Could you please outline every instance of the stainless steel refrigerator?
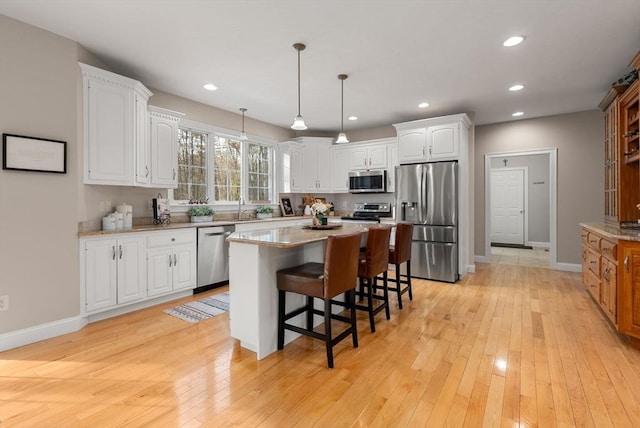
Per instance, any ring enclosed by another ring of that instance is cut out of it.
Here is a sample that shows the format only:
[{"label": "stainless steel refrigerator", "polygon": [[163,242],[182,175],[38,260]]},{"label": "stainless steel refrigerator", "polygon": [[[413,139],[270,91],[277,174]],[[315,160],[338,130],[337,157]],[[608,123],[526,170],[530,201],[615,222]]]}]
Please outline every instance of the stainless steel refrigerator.
[{"label": "stainless steel refrigerator", "polygon": [[454,283],[458,278],[458,203],[457,192],[458,162],[437,162],[396,166],[396,208],[398,220],[414,223],[411,264],[411,275],[417,277]]}]

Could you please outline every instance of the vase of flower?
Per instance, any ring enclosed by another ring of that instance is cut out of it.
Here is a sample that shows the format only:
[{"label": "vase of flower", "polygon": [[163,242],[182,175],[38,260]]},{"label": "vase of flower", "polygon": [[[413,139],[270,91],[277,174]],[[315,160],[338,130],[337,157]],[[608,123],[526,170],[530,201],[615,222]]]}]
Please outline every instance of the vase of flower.
[{"label": "vase of flower", "polygon": [[312,225],[327,225],[328,221],[327,216],[326,218],[327,209],[326,205],[318,202],[316,202],[311,206],[312,218]]}]

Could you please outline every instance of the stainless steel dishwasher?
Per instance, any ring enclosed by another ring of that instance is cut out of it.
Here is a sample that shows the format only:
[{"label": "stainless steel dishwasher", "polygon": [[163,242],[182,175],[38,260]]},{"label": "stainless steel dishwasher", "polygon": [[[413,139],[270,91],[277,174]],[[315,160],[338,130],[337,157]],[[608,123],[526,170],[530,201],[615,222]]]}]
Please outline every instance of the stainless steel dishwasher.
[{"label": "stainless steel dishwasher", "polygon": [[235,225],[229,225],[225,226],[205,227],[198,228],[197,255],[197,287],[193,292],[205,291],[199,288],[227,281],[229,280],[229,267],[228,263],[229,251],[229,245],[226,239],[235,229]]}]

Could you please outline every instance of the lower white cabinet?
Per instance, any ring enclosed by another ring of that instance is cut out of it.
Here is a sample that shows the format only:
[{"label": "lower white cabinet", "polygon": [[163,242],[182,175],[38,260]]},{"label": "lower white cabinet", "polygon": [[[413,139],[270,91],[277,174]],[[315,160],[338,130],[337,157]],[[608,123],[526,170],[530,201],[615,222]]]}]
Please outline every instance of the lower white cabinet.
[{"label": "lower white cabinet", "polygon": [[145,237],[131,236],[114,239],[88,239],[84,241],[82,256],[84,261],[85,307],[85,311],[89,313],[112,308],[116,306],[140,300],[145,297],[146,283],[145,252]]},{"label": "lower white cabinet", "polygon": [[150,234],[147,239],[147,295],[151,297],[187,289],[192,289],[196,287],[196,262],[197,258],[196,247],[196,228],[191,228],[186,230],[169,231]]},{"label": "lower white cabinet", "polygon": [[80,274],[84,308],[83,313],[90,315],[176,292],[192,289],[196,287],[196,263],[197,257],[196,238],[197,228],[188,228],[168,231],[113,234],[106,237],[88,237],[80,239]]}]

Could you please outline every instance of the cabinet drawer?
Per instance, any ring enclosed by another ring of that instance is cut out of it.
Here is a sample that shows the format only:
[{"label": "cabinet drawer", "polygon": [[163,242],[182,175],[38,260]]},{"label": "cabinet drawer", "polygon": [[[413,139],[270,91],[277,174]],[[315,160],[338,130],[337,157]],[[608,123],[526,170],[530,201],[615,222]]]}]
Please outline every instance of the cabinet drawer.
[{"label": "cabinet drawer", "polygon": [[600,245],[602,238],[590,232],[588,234],[588,238],[587,238],[589,246],[597,250],[600,250]]},{"label": "cabinet drawer", "polygon": [[592,272],[596,277],[600,277],[600,273],[601,257],[599,253],[588,247],[586,254],[586,263],[588,270]]},{"label": "cabinet drawer", "polygon": [[583,242],[583,243],[588,244],[588,237],[589,233],[587,230],[583,229],[581,231],[581,238]]},{"label": "cabinet drawer", "polygon": [[598,276],[594,275],[591,271],[587,271],[583,276],[583,279],[588,291],[596,302],[600,303],[600,281]]},{"label": "cabinet drawer", "polygon": [[617,243],[603,239],[602,239],[600,243],[600,247],[601,249],[602,255],[613,261],[617,261]]},{"label": "cabinet drawer", "polygon": [[147,248],[154,248],[179,245],[182,244],[196,244],[196,228],[190,228],[192,229],[161,232],[156,232],[150,233],[147,237]]}]

